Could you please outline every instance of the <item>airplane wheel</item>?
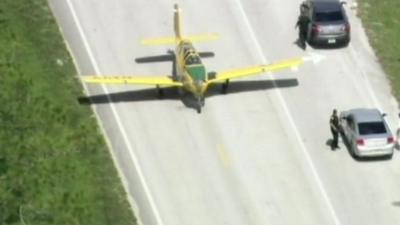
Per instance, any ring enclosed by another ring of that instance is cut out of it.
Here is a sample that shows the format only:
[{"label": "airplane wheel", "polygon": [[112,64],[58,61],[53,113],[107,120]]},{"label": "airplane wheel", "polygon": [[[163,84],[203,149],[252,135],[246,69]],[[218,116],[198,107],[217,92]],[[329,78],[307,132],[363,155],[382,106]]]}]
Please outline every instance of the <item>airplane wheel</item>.
[{"label": "airplane wheel", "polygon": [[204,106],[204,98],[200,97],[198,97],[197,100],[197,112],[200,113],[201,113],[202,106]]},{"label": "airplane wheel", "polygon": [[157,93],[158,99],[162,99],[164,96],[164,92],[162,88],[160,88],[157,84],[156,89],[157,87]]},{"label": "airplane wheel", "polygon": [[222,94],[226,94],[227,90],[227,86],[224,84],[222,84],[221,91]]},{"label": "airplane wheel", "polygon": [[183,96],[185,93],[183,88],[179,87],[177,89],[177,93],[181,96]]},{"label": "airplane wheel", "polygon": [[225,83],[222,84],[221,93],[226,94],[227,92],[228,87],[229,83],[229,80],[226,80]]},{"label": "airplane wheel", "polygon": [[158,97],[159,99],[163,99],[164,97],[164,91],[162,89],[158,89]]}]

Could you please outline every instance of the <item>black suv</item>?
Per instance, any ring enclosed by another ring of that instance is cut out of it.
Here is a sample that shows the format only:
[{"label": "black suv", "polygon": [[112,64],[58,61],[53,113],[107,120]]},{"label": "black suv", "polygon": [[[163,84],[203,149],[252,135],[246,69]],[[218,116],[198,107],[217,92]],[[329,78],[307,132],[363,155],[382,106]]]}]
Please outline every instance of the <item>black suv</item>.
[{"label": "black suv", "polygon": [[302,3],[302,7],[306,8],[306,15],[310,18],[310,23],[308,27],[307,40],[309,44],[314,45],[342,45],[347,46],[350,40],[350,26],[343,5],[345,3],[334,0],[307,0]]}]

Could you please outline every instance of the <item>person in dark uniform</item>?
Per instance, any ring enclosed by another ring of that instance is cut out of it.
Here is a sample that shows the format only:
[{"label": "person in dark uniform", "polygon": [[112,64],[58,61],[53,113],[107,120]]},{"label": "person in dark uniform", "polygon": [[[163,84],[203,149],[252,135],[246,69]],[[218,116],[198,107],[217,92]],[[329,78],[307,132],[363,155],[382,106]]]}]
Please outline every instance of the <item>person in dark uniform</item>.
[{"label": "person in dark uniform", "polygon": [[308,16],[308,8],[303,2],[300,7],[300,14],[296,23],[295,28],[299,27],[299,37],[298,39],[299,43],[304,50],[306,49],[306,43],[308,27],[310,20]]},{"label": "person in dark uniform", "polygon": [[340,147],[338,145],[339,127],[339,119],[337,115],[337,111],[338,110],[334,109],[332,114],[330,118],[330,126],[331,132],[333,136],[333,140],[331,145],[331,149],[333,150]]}]

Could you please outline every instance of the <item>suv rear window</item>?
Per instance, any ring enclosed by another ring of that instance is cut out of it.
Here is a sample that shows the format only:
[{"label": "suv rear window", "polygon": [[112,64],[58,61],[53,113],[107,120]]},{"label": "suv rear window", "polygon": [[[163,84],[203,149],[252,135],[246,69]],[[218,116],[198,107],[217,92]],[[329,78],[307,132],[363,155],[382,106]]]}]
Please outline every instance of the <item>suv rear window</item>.
[{"label": "suv rear window", "polygon": [[343,15],[341,11],[331,11],[327,12],[316,12],[315,14],[315,18],[316,22],[322,22],[339,21],[344,20]]},{"label": "suv rear window", "polygon": [[385,133],[387,132],[385,126],[383,122],[367,122],[363,123],[360,123],[358,124],[359,132],[360,135],[379,134]]}]

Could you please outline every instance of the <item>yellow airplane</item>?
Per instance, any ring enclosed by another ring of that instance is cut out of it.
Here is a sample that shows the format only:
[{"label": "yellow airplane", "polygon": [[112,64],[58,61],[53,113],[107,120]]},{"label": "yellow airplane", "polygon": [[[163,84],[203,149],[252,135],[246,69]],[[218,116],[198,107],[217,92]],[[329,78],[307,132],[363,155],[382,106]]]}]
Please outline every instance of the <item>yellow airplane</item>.
[{"label": "yellow airplane", "polygon": [[176,74],[172,75],[156,76],[83,76],[83,81],[90,83],[119,84],[156,85],[158,93],[162,94],[160,87],[164,87],[173,86],[181,88],[192,93],[196,99],[197,111],[199,114],[204,104],[205,94],[210,84],[218,83],[222,83],[222,91],[226,92],[230,80],[232,79],[275,71],[287,68],[297,68],[300,64],[304,63],[305,59],[300,57],[271,64],[259,65],[217,73],[207,72],[205,67],[201,60],[200,53],[194,47],[192,43],[217,39],[219,35],[211,34],[183,37],[182,33],[181,10],[177,4],[174,5],[174,23],[175,37],[148,39],[143,41],[143,44],[153,45],[166,44],[175,44],[176,48],[175,52]]}]

